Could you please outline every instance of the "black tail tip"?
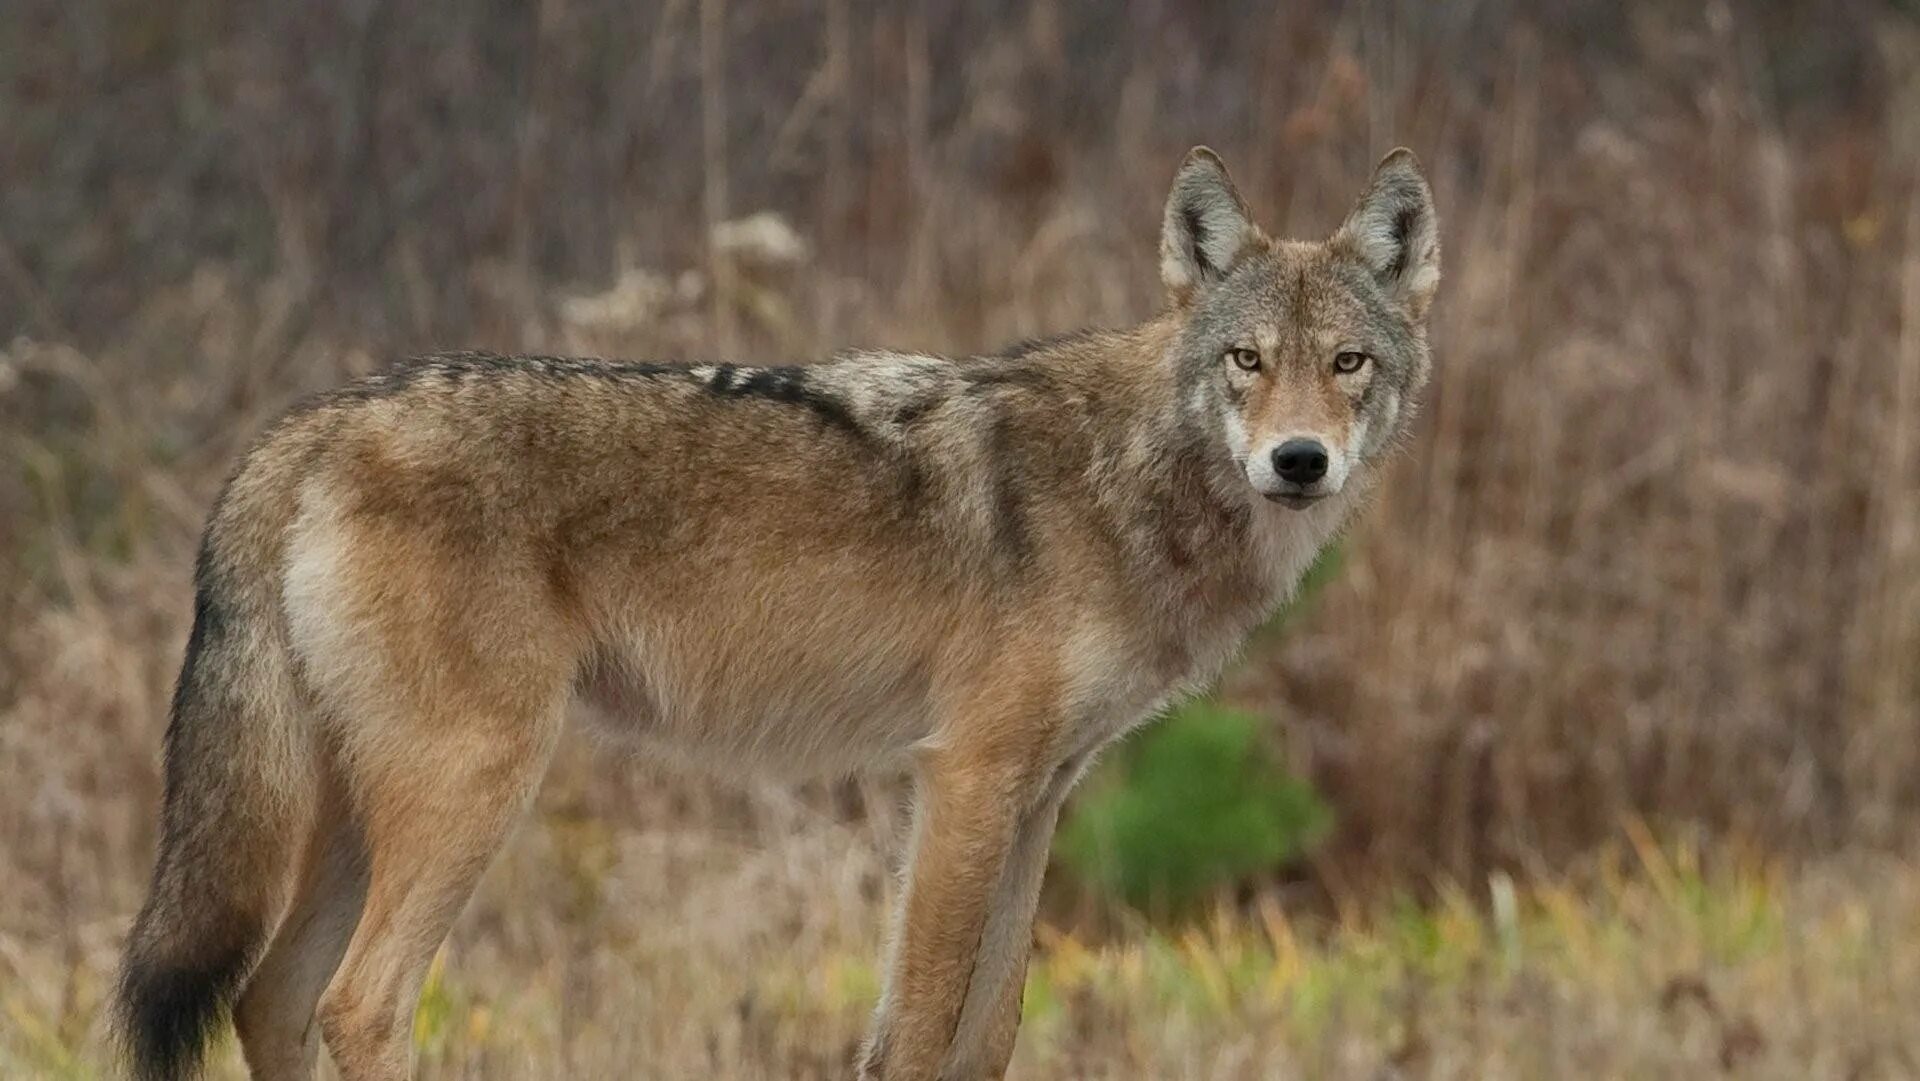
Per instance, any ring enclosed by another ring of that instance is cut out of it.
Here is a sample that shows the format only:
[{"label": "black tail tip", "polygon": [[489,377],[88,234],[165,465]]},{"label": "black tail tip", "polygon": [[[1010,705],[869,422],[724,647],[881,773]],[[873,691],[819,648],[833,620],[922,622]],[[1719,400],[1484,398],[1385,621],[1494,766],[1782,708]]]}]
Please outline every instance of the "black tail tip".
[{"label": "black tail tip", "polygon": [[118,1034],[134,1081],[187,1081],[199,1072],[208,1042],[227,1020],[245,968],[245,955],[237,953],[209,965],[148,964],[130,956],[121,974],[117,1005]]}]

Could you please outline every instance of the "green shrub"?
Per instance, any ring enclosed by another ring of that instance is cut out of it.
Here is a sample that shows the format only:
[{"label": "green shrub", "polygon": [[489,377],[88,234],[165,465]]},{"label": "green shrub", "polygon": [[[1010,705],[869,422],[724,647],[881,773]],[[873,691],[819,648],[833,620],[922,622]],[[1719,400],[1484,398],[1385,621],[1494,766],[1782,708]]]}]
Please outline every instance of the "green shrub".
[{"label": "green shrub", "polygon": [[1223,884],[1285,865],[1323,832],[1331,816],[1309,786],[1285,771],[1262,738],[1263,719],[1204,699],[1186,704],[1127,743],[1079,797],[1057,840],[1056,852],[1079,879],[1146,912],[1171,915],[1182,912]]}]

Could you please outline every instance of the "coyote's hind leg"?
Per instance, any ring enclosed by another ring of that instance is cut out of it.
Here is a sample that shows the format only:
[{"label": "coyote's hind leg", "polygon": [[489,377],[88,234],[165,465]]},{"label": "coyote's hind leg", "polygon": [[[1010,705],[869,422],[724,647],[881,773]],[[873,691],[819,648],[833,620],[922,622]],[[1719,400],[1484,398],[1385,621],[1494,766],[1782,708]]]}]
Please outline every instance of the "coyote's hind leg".
[{"label": "coyote's hind leg", "polygon": [[369,880],[364,841],[338,782],[329,784],[321,800],[305,862],[292,904],[236,1007],[235,1020],[247,1064],[255,1081],[309,1081],[314,1075],[320,1042],[314,1009],[338,967],[360,918]]},{"label": "coyote's hind leg", "polygon": [[355,790],[366,832],[370,877],[364,909],[343,961],[320,1004],[319,1018],[329,1050],[345,1081],[403,1081],[410,1076],[413,1019],[420,989],[432,959],[483,873],[539,785],[562,727],[563,712],[557,703],[537,717],[462,721],[452,732],[440,727],[452,721],[440,718],[418,726],[405,747],[388,749],[392,764],[358,780]]}]

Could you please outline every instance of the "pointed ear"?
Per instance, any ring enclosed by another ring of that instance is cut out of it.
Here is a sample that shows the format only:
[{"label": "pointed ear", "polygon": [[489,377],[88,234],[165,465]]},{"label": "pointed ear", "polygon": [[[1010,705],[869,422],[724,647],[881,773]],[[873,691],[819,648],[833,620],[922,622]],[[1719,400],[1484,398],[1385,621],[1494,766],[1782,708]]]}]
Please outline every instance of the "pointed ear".
[{"label": "pointed ear", "polygon": [[1368,188],[1333,238],[1333,245],[1360,260],[1375,276],[1390,295],[1401,303],[1417,319],[1425,319],[1441,274],[1437,219],[1431,192],[1411,151],[1398,147],[1378,164]]},{"label": "pointed ear", "polygon": [[1221,279],[1243,253],[1264,241],[1219,156],[1204,146],[1191,149],[1175,178],[1166,204],[1161,241],[1161,277],[1175,303],[1183,303],[1202,285]]}]

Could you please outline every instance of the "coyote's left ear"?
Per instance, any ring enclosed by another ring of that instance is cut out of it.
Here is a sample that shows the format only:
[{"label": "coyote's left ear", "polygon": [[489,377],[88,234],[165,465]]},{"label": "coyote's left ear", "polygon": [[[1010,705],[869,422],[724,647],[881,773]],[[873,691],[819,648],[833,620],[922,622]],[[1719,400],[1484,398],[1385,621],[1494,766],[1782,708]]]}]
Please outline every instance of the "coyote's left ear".
[{"label": "coyote's left ear", "polygon": [[1425,318],[1441,275],[1437,220],[1431,192],[1410,149],[1397,148],[1379,163],[1368,188],[1333,238],[1335,248],[1344,248],[1370,269],[1391,296],[1401,302],[1415,319]]},{"label": "coyote's left ear", "polygon": [[1223,278],[1242,254],[1265,241],[1221,160],[1209,147],[1194,147],[1187,155],[1175,178],[1166,204],[1161,240],[1161,277],[1174,302],[1184,303],[1203,285]]}]

